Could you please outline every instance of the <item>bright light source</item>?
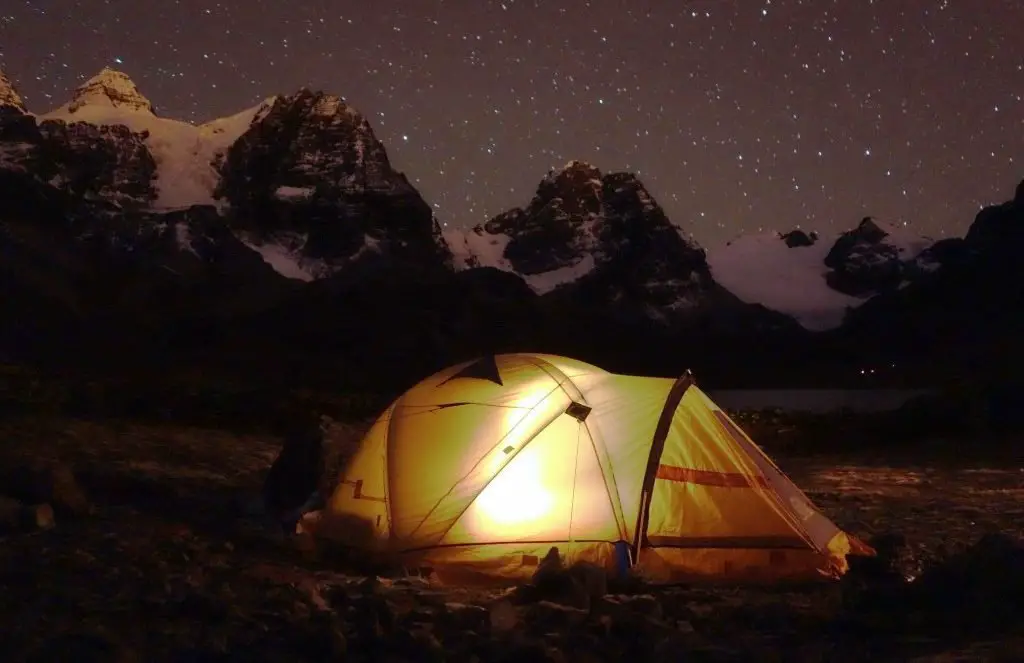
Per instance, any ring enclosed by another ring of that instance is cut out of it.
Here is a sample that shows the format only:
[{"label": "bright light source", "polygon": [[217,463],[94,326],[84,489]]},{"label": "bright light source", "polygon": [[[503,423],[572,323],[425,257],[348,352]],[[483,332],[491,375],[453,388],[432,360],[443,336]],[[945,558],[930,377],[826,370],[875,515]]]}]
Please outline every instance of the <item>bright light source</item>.
[{"label": "bright light source", "polygon": [[536,521],[546,515],[555,502],[554,496],[542,481],[543,474],[540,457],[527,447],[494,478],[476,499],[480,515],[490,523],[478,523],[485,528],[487,524],[500,527],[500,531],[506,536],[520,535],[519,529],[526,533]]}]

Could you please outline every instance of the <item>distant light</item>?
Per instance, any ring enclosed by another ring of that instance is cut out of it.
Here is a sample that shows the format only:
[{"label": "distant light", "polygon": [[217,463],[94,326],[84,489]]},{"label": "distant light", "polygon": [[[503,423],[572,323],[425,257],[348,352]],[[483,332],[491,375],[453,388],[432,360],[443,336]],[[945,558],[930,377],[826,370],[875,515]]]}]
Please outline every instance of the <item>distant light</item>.
[{"label": "distant light", "polygon": [[123,64],[123,60],[121,58],[117,57],[116,57],[112,60],[117,64]]}]

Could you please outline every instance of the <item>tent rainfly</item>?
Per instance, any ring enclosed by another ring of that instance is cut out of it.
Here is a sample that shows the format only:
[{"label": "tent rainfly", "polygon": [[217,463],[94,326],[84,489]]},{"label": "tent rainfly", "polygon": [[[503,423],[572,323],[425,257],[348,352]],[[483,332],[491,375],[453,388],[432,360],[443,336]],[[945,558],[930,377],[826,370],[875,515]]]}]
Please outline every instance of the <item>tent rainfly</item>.
[{"label": "tent rainfly", "polygon": [[550,547],[556,546],[568,564],[581,559],[614,570],[626,563],[652,582],[711,580],[749,582],[841,576],[847,569],[847,554],[874,554],[870,548],[829,521],[742,430],[686,375],[677,380],[614,374],[576,360],[546,354],[507,354],[487,357],[445,369],[415,385],[388,407],[366,434],[312,528],[314,535],[359,548],[398,556],[409,566],[431,567],[444,582],[529,578]]}]

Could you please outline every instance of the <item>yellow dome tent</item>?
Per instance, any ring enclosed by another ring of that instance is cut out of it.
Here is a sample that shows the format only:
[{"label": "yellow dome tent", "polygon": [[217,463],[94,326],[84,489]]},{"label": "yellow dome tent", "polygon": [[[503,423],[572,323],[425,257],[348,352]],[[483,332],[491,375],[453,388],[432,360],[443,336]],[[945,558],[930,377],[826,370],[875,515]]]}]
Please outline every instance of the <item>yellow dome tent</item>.
[{"label": "yellow dome tent", "polygon": [[544,354],[494,355],[445,369],[417,384],[394,402],[369,429],[316,522],[315,535],[401,556],[408,564],[433,568],[443,579],[528,578],[550,547],[556,546],[568,564],[583,559],[614,570],[617,550],[629,550],[629,559],[643,577],[662,582],[697,579],[760,580],[841,575],[847,567],[846,554],[873,552],[830,522],[738,426],[695,385],[689,374],[677,380],[614,374],[576,360]]}]

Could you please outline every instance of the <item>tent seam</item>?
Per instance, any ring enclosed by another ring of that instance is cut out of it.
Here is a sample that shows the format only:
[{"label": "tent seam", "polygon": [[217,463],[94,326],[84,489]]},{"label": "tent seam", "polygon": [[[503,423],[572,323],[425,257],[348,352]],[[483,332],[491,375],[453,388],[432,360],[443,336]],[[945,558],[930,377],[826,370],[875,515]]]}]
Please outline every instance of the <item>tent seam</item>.
[{"label": "tent seam", "polygon": [[[514,432],[518,429],[521,424],[556,391],[560,388],[560,384],[555,384],[548,393],[533,406],[527,410],[519,420],[478,460],[468,472],[461,477],[440,497],[412,531],[410,537],[416,534],[426,521],[451,494],[459,484],[477,468],[485,457],[491,453]],[[500,469],[484,484],[484,489],[497,474],[516,456],[536,435],[532,437],[521,445],[514,455],[507,459]],[[454,524],[464,513],[466,509],[463,509],[441,535],[439,540],[443,539]],[[472,504],[476,496],[469,502]]]},{"label": "tent seam", "polygon": [[[610,463],[606,466],[602,459],[602,455],[597,446],[597,441],[588,424],[583,420],[582,424],[586,427],[591,446],[594,451],[597,462],[602,471],[602,479],[616,522],[621,537],[625,538],[627,525],[613,467]],[[572,384],[586,402],[587,399],[583,391],[570,376],[553,364],[545,359],[534,356],[529,356],[525,359],[539,368],[555,380],[555,376],[547,369],[552,369],[560,374],[566,382]],[[562,385],[563,381],[558,381],[562,390],[571,401],[575,400]],[[612,485],[609,485],[605,471],[611,476]],[[606,448],[604,456],[608,456]]]},{"label": "tent seam", "polygon": [[[826,552],[814,540],[810,533],[799,519],[795,518],[791,508],[785,501],[761,469],[757,467],[755,461],[755,467],[766,485],[767,490],[781,511],[784,518],[801,538],[813,549],[820,553]],[[760,451],[759,447],[729,418],[727,413],[720,410],[728,420],[730,425],[726,425],[716,416],[711,417],[715,423],[726,435],[737,443],[733,430],[737,431],[740,435],[745,437],[744,442],[751,444],[755,453]],[[768,461],[770,467],[782,476],[786,476],[762,451],[761,453]],[[738,444],[745,455],[753,456],[742,444]]]},{"label": "tent seam", "polygon": [[[506,467],[556,419],[563,413],[559,413],[536,431],[516,449],[514,454],[506,459],[504,463],[483,485],[461,511],[454,517],[438,539],[435,546],[440,544],[454,526],[463,516],[495,478],[504,471]],[[417,526],[417,530],[427,518],[451,493],[454,489],[465,477],[456,482],[452,487],[435,505],[421,523]],[[530,409],[530,414],[544,403],[558,390],[561,385],[557,384],[543,399]],[[529,414],[528,413],[492,447],[491,452],[510,435]]]}]

